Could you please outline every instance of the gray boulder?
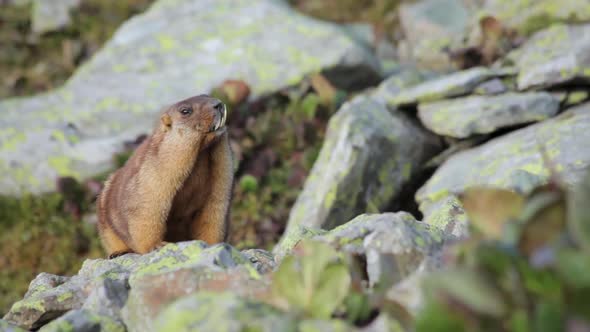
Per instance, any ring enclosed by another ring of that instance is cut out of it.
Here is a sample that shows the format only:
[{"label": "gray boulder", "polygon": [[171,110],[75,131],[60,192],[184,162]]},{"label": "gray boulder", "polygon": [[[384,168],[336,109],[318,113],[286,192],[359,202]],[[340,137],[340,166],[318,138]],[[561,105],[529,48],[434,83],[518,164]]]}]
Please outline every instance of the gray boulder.
[{"label": "gray boulder", "polygon": [[493,70],[483,67],[477,67],[436,78],[427,81],[402,90],[394,94],[389,93],[386,98],[387,103],[392,106],[409,105],[414,105],[420,102],[428,102],[469,94],[481,83],[500,74]]},{"label": "gray boulder", "polygon": [[548,93],[544,92],[532,93],[508,93],[496,96],[472,96],[429,103],[420,104],[418,108],[418,115],[422,123],[430,130],[440,135],[458,138],[466,138],[476,134],[488,134],[502,128],[545,120],[555,115],[559,109],[559,99]]},{"label": "gray boulder", "polygon": [[349,222],[332,230],[324,235],[313,238],[328,243],[342,251],[364,256],[366,260],[366,272],[371,286],[377,287],[385,293],[388,298],[402,304],[408,309],[416,312],[422,303],[422,296],[420,283],[424,275],[442,266],[441,251],[445,244],[454,241],[455,237],[444,233],[442,229],[416,220],[410,214],[403,212],[396,213],[368,214],[358,216]]},{"label": "gray boulder", "polygon": [[557,22],[568,22],[572,23],[590,21],[590,3],[585,0],[537,0],[533,1],[523,0],[503,1],[505,0],[485,0],[480,13],[494,16],[507,26],[515,29],[523,34],[527,35],[545,27],[550,24]]},{"label": "gray boulder", "polygon": [[419,1],[404,2],[400,5],[399,12],[400,22],[405,38],[407,50],[405,56],[418,62],[420,66],[435,69],[447,69],[452,67],[448,57],[442,49],[450,45],[455,36],[463,34],[469,23],[473,10],[468,7],[466,2],[459,0],[421,0]]},{"label": "gray boulder", "polygon": [[457,222],[457,216],[464,221],[464,215],[459,202],[454,195],[461,193],[467,188],[473,186],[490,186],[504,188],[526,193],[548,182],[550,175],[549,167],[556,172],[556,176],[566,185],[572,185],[582,180],[590,163],[590,151],[586,142],[590,142],[590,102],[576,107],[556,117],[497,138],[475,148],[457,153],[445,162],[416,194],[416,198],[425,217],[426,222],[436,224],[441,227],[452,227],[451,223]]},{"label": "gray boulder", "polygon": [[516,64],[519,70],[517,81],[518,88],[522,90],[534,88],[549,87],[577,80],[590,83],[590,24],[580,25],[570,25],[556,24],[545,30],[536,33],[521,47],[511,52],[507,58]]},{"label": "gray boulder", "polygon": [[296,331],[296,320],[267,304],[241,298],[231,293],[212,293],[202,292],[179,300],[170,305],[157,316],[154,331],[241,331]]},{"label": "gray boulder", "polygon": [[420,165],[438,151],[439,145],[437,138],[423,130],[403,114],[397,111],[389,111],[387,107],[375,97],[361,95],[344,105],[330,120],[325,140],[319,156],[290,214],[285,239],[300,225],[312,228],[331,229],[346,222],[360,213],[369,212],[378,212],[387,207],[411,178],[420,171]]},{"label": "gray boulder", "polygon": [[159,0],[145,13],[131,18],[91,60],[76,71],[63,87],[51,92],[28,98],[13,98],[0,103],[0,194],[38,193],[51,190],[56,176],[86,177],[110,169],[112,154],[122,148],[122,141],[132,139],[152,128],[157,113],[163,106],[195,94],[207,93],[227,79],[242,79],[250,86],[252,99],[272,93],[281,88],[298,83],[306,74],[321,71],[339,87],[362,86],[377,77],[378,63],[374,56],[352,36],[337,25],[309,18],[298,13],[284,2],[271,0],[247,1],[232,0],[172,1]]}]

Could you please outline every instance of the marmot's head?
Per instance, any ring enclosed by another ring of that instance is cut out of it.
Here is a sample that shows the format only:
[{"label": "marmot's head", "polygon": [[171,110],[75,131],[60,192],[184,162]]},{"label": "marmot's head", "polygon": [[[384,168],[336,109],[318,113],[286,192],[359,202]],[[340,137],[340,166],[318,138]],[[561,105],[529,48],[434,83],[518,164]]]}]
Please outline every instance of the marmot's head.
[{"label": "marmot's head", "polygon": [[225,132],[225,124],[227,116],[227,110],[225,105],[218,99],[205,95],[201,95],[192,97],[176,103],[169,107],[161,116],[161,122],[165,131],[174,130],[188,134],[196,134],[200,137],[203,137],[203,148],[207,146],[216,138]]}]

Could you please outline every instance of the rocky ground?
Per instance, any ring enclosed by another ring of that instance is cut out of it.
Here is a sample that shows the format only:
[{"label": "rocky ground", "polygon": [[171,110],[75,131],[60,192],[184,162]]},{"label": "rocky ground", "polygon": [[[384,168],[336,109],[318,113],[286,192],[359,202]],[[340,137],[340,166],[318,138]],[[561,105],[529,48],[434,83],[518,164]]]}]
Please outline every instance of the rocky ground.
[{"label": "rocky ground", "polygon": [[[239,164],[234,206],[238,219],[267,218],[266,229],[231,222],[240,239],[250,239],[251,247],[276,241],[272,235],[260,243],[255,239],[285,231],[277,245],[251,250],[225,244],[208,247],[199,241],[172,244],[144,256],[129,254],[113,260],[88,259],[73,277],[41,273],[32,281],[23,299],[15,303],[0,322],[0,331],[121,331],[258,330],[316,331],[590,331],[590,308],[584,299],[590,294],[587,267],[590,261],[589,193],[590,133],[590,5],[584,0],[500,1],[426,0],[388,4],[386,10],[400,14],[373,30],[366,25],[331,23],[304,15],[283,1],[221,1],[157,0],[150,9],[126,22],[93,58],[79,67],[63,86],[37,96],[0,100],[0,190],[6,197],[54,191],[55,179],[86,179],[113,169],[111,156],[121,152],[150,127],[153,115],[168,102],[209,90],[233,106],[230,131]],[[400,30],[394,44],[379,37],[380,31],[397,21]],[[314,14],[314,1],[292,1],[295,8]]]}]

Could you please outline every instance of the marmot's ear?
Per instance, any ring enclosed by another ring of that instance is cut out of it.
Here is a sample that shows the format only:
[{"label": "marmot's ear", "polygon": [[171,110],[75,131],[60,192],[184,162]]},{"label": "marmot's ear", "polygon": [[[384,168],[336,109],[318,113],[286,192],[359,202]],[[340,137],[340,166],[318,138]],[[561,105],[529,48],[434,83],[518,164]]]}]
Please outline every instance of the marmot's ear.
[{"label": "marmot's ear", "polygon": [[164,128],[166,131],[171,129],[172,121],[171,117],[166,113],[164,113],[161,117],[161,122],[164,127]]}]

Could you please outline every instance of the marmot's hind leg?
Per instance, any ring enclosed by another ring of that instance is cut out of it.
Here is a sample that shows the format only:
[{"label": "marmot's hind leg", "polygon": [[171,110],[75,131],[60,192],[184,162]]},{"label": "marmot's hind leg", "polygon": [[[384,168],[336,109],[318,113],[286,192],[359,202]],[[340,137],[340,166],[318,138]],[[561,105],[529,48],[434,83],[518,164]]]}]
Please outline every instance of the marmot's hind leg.
[{"label": "marmot's hind leg", "polygon": [[110,227],[106,227],[100,230],[100,234],[102,241],[106,251],[109,258],[114,258],[124,254],[133,252],[133,250],[128,247]]}]

